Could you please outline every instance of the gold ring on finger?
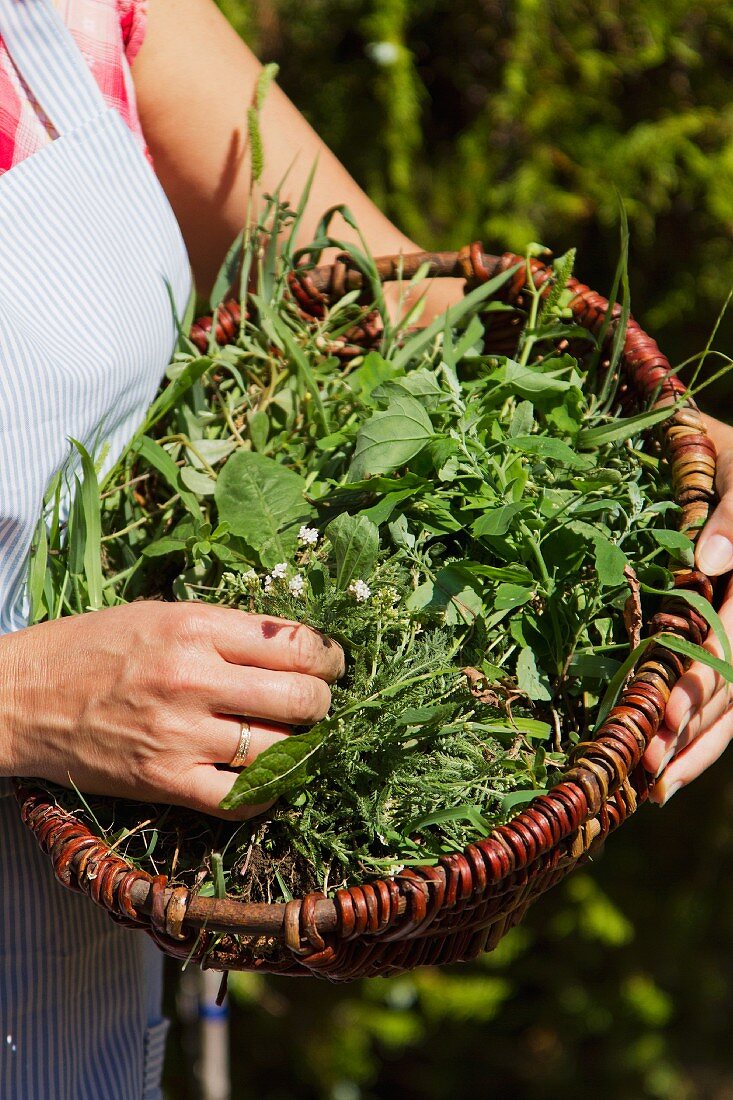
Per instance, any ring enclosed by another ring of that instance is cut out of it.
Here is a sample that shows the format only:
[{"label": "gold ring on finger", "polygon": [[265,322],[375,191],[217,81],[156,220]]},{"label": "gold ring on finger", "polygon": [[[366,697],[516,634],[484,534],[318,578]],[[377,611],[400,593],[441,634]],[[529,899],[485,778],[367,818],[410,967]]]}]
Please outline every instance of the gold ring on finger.
[{"label": "gold ring on finger", "polygon": [[247,758],[250,746],[252,733],[250,723],[244,718],[240,720],[240,733],[239,740],[236,751],[230,762],[230,767],[235,768],[241,768],[246,766],[247,762]]}]

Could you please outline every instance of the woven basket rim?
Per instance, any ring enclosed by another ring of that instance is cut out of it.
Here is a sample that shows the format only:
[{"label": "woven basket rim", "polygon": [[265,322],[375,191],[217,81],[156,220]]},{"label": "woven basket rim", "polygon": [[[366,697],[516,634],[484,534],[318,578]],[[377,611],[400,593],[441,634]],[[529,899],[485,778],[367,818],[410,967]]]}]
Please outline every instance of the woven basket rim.
[{"label": "woven basket rim", "polygon": [[[232,899],[204,898],[133,868],[44,792],[16,779],[15,786],[24,819],[53,860],[57,876],[65,885],[88,893],[117,919],[147,929],[168,953],[186,956],[199,932],[273,938],[289,948],[291,966],[279,970],[345,976],[333,941],[373,939],[375,944],[430,937],[432,922],[449,907],[455,912],[502,886],[516,891],[543,859],[554,870],[561,844],[571,839],[571,866],[601,837],[619,825],[647,795],[649,780],[639,764],[646,744],[658,728],[669,691],[685,667],[685,660],[656,642],[649,647],[616,704],[592,740],[574,747],[561,780],[479,841],[430,865],[413,868],[339,892],[331,899],[316,893],[285,903],[247,903]],[[714,498],[715,452],[694,402],[688,396],[660,429],[676,501],[681,507],[680,526],[694,539]],[[375,259],[379,280],[408,279],[427,263],[430,277],[460,278],[474,286],[516,267],[499,296],[514,304],[526,285],[527,260],[515,254],[489,255],[478,242],[457,252],[426,252]],[[682,399],[686,392],[655,342],[630,317],[619,369],[640,398],[659,404]],[[332,264],[299,270],[290,276],[291,291],[301,309],[317,316],[326,304],[363,285],[363,277],[346,253]],[[622,310],[573,278],[571,308],[577,321],[598,334],[606,320],[606,343],[612,338]],[[688,603],[671,594],[648,625],[651,634],[664,630],[698,642],[704,639],[708,624]],[[710,601],[713,593],[709,579],[696,569],[674,570],[675,588],[693,588]],[[238,324],[238,303],[229,299],[212,318],[195,321],[208,343],[212,325],[226,326],[227,310]],[[528,263],[536,286],[547,283],[552,269],[535,258]],[[227,951],[213,949],[203,964],[227,969]],[[236,943],[228,945],[229,962],[235,966]],[[477,953],[472,941],[459,957]]]}]

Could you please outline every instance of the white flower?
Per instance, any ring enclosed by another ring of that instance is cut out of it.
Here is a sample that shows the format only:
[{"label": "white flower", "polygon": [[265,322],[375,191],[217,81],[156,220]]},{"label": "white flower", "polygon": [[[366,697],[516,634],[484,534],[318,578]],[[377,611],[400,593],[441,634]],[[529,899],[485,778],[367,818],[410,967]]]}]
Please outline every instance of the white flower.
[{"label": "white flower", "polygon": [[299,597],[303,595],[305,584],[304,578],[301,574],[297,574],[289,581],[288,588],[292,595]]},{"label": "white flower", "polygon": [[369,599],[371,595],[371,591],[367,584],[362,580],[356,580],[349,585],[348,592],[355,598],[357,602],[364,602]]},{"label": "white flower", "polygon": [[319,540],[320,534],[317,529],[302,525],[299,530],[298,537],[298,541],[302,544],[308,546],[313,546],[317,544]]},{"label": "white flower", "polygon": [[267,575],[264,579],[263,586],[264,592],[267,593],[271,590],[273,584],[273,580],[271,576]]},{"label": "white flower", "polygon": [[273,580],[280,580],[286,577],[288,569],[287,563],[281,562],[274,566],[271,572],[271,576]]}]

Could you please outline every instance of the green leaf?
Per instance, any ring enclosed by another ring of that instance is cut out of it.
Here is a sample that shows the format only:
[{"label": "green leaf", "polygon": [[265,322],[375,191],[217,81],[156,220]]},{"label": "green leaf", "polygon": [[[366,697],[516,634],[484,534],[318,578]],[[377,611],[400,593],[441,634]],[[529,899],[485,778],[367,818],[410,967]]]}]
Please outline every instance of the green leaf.
[{"label": "green leaf", "polygon": [[524,400],[519,403],[514,410],[511,419],[508,433],[510,437],[524,436],[530,434],[535,422],[534,415],[534,408],[531,402]]},{"label": "green leaf", "polygon": [[628,564],[628,560],[622,550],[610,540],[605,538],[600,532],[594,536],[595,548],[595,562],[598,581],[602,587],[615,587],[623,584],[625,580],[624,571]]},{"label": "green leaf", "polygon": [[307,777],[309,769],[334,725],[330,722],[322,722],[305,733],[291,735],[275,743],[258,755],[254,761],[241,772],[230,791],[220,804],[222,809],[232,810],[245,805],[254,805],[272,800],[300,786]]},{"label": "green leaf", "polygon": [[347,385],[365,401],[372,404],[371,397],[374,390],[383,383],[397,376],[401,371],[391,362],[384,359],[379,353],[372,351],[367,354],[362,364],[346,378]]},{"label": "green leaf", "polygon": [[733,656],[731,648],[731,643],[724,625],[718,613],[709,601],[697,592],[682,588],[663,589],[655,588],[645,584],[643,587],[644,591],[661,596],[673,596],[681,598],[690,604],[705,619],[712,630],[721,647],[724,660],[729,664],[733,664]]},{"label": "green leaf", "polygon": [[148,557],[154,557],[165,556],[175,553],[185,552],[187,544],[185,541],[171,537],[164,537],[154,542],[149,544],[144,547],[142,551],[143,556]]},{"label": "green leaf", "polygon": [[733,665],[712,655],[700,646],[667,632],[662,632],[643,639],[627,658],[609,683],[598,710],[594,732],[598,731],[612,709],[627,678],[648,648],[652,645],[658,643],[681,655],[700,662],[716,671],[727,683],[733,683]]},{"label": "green leaf", "polygon": [[496,610],[512,610],[525,604],[534,596],[535,589],[510,583],[502,583],[498,587],[494,604]]},{"label": "green leaf", "polygon": [[288,329],[282,324],[277,326],[277,330],[289,358],[295,366],[303,384],[311,397],[314,411],[323,436],[330,434],[330,425],[327,411],[323,403],[318,385],[310,365],[308,357],[292,337]]},{"label": "green leaf", "polygon": [[524,264],[518,263],[470,292],[460,301],[434,320],[431,324],[408,339],[392,360],[397,367],[405,367],[425,351],[445,329],[456,327],[464,316],[474,314],[477,306],[483,302],[509,281]]},{"label": "green leaf", "polygon": [[507,795],[502,799],[500,811],[503,816],[508,815],[512,810],[533,800],[534,798],[547,793],[546,789],[531,789],[529,790],[522,790],[513,792]]},{"label": "green leaf", "polygon": [[545,436],[517,436],[507,440],[509,447],[522,453],[548,459],[559,464],[572,469],[586,469],[594,464],[587,456],[578,455],[568,444],[557,438]]},{"label": "green leaf", "polygon": [[144,422],[136,434],[134,441],[143,436],[175,405],[179,404],[181,399],[211,366],[213,360],[208,356],[203,356],[191,360],[169,385],[162,391],[152,404],[149,409]]},{"label": "green leaf", "polygon": [[569,666],[569,670],[571,674],[582,678],[601,679],[605,681],[614,676],[620,667],[620,662],[604,655],[592,653],[576,653],[572,656]]},{"label": "green leaf", "polygon": [[517,679],[519,688],[528,698],[538,701],[548,701],[552,698],[547,679],[538,669],[533,651],[529,648],[522,648],[517,663]]},{"label": "green leaf", "polygon": [[476,519],[472,526],[472,531],[475,536],[480,538],[485,536],[492,537],[505,535],[509,529],[515,517],[530,508],[529,502],[507,503],[495,509],[488,510]]},{"label": "green leaf", "polygon": [[379,537],[377,528],[365,515],[353,516],[343,512],[326,526],[325,534],[331,543],[336,561],[336,584],[339,589],[345,590],[353,580],[367,578],[372,572],[376,563],[379,549]]},{"label": "green leaf", "polygon": [[190,466],[181,467],[180,474],[181,483],[198,497],[212,496],[215,491],[216,481],[207,474]]},{"label": "green leaf", "polygon": [[48,534],[45,517],[42,515],[37,525],[33,543],[33,551],[30,558],[29,569],[28,592],[30,604],[30,623],[37,622],[42,616],[45,610],[51,611],[45,607],[44,594],[48,556]]},{"label": "green leaf", "polygon": [[390,519],[395,508],[403,501],[411,498],[416,495],[417,490],[412,488],[407,488],[400,491],[388,493],[378,502],[368,509],[365,509],[362,514],[378,527],[380,525]]},{"label": "green leaf", "polygon": [[674,404],[622,419],[614,418],[612,423],[594,428],[581,430],[576,437],[578,446],[587,449],[592,449],[611,443],[632,438],[645,430],[667,419],[677,411],[678,406]]},{"label": "green leaf", "polygon": [[214,310],[231,291],[242,259],[245,230],[243,229],[237,236],[229,248],[222,265],[216,277],[210,294],[209,301],[210,308]]},{"label": "green leaf", "polygon": [[217,479],[215,497],[220,520],[228,522],[230,532],[243,538],[252,549],[259,553],[263,566],[270,567],[280,561],[287,560],[297,545],[297,527],[309,518],[311,511],[304,500],[305,480],[298,474],[273,459],[255,452],[239,450],[228,459]]},{"label": "green leaf", "polygon": [[431,613],[444,612],[446,624],[453,625],[460,623],[472,623],[483,610],[483,600],[477,588],[477,579],[470,570],[459,565],[453,564],[440,569],[434,580],[426,582],[418,587],[407,599],[406,606],[411,610]]},{"label": "green leaf", "polygon": [[259,410],[250,414],[248,418],[248,431],[249,437],[255,450],[261,452],[265,450],[269,435],[270,427],[269,416],[263,411]]},{"label": "green leaf", "polygon": [[101,512],[100,491],[94,462],[86,448],[78,440],[70,439],[80,456],[82,469],[81,483],[77,478],[77,490],[80,494],[81,511],[83,516],[84,536],[83,562],[89,607],[96,610],[103,606],[103,581],[101,555]]},{"label": "green leaf", "polygon": [[694,545],[688,537],[679,531],[652,529],[650,533],[658,544],[670,552],[673,557],[691,568],[694,564]]},{"label": "green leaf", "polygon": [[140,454],[148,463],[161,474],[171,488],[179,494],[182,502],[191,515],[197,520],[201,517],[201,507],[195,494],[187,489],[181,478],[179,468],[168,453],[163,447],[148,436],[143,436],[134,442],[131,450]]},{"label": "green leaf", "polygon": [[419,402],[409,395],[395,397],[385,411],[375,413],[362,427],[357,436],[355,452],[349,471],[349,481],[357,481],[369,474],[381,474],[390,472],[403,465],[420,452],[434,434],[433,427],[427,412]]},{"label": "green leaf", "polygon": [[454,708],[452,704],[437,705],[405,708],[401,714],[396,720],[398,726],[404,727],[411,726],[424,726],[433,725],[446,720],[453,714]]},{"label": "green leaf", "polygon": [[466,821],[477,830],[486,835],[491,831],[492,825],[491,821],[481,813],[480,807],[468,804],[462,806],[448,807],[412,820],[402,827],[402,831],[407,835],[418,833],[432,825],[436,825],[453,821]]}]

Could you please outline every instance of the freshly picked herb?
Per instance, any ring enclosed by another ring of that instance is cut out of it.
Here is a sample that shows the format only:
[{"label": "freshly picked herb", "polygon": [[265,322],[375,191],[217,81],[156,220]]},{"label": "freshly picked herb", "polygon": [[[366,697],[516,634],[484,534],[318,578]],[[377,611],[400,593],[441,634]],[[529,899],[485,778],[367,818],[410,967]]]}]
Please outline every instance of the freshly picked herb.
[{"label": "freshly picked herb", "polygon": [[[351,253],[372,287],[375,304],[365,308],[354,291],[314,319],[302,313],[288,290],[287,275],[302,258],[290,245],[299,212],[271,200],[258,230],[237,241],[218,286],[221,297],[238,267],[244,318],[233,342],[201,356],[183,334],[166,383],[127,452],[99,486],[91,457],[79,447],[78,488],[66,524],[59,521],[69,472],[56,478],[30,582],[35,618],[51,617],[142,598],[202,600],[303,621],[340,641],[348,656],[348,673],[334,689],[330,716],[268,749],[239,776],[223,806],[280,799],[265,817],[236,826],[171,809],[97,798],[81,805],[78,794],[57,790],[58,799],[92,820],[135,863],[197,885],[200,890],[275,901],[317,886],[325,891],[412,863],[427,863],[474,840],[554,781],[573,744],[595,727],[606,689],[617,693],[636,655],[646,602],[672,586],[668,560],[692,561],[692,542],[678,530],[666,467],[650,432],[673,408],[622,417],[613,379],[624,330],[620,324],[610,366],[602,367],[595,337],[569,319],[567,283],[575,257],[570,253],[555,262],[553,287],[544,302],[527,275],[529,307],[515,356],[485,355],[483,337],[502,307],[496,297],[513,270],[479,287],[430,327],[413,332],[414,315],[395,325],[387,312],[372,260],[364,250]],[[365,354],[344,356],[352,331],[377,310],[382,338]],[[325,218],[310,254],[333,244]]]}]

